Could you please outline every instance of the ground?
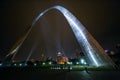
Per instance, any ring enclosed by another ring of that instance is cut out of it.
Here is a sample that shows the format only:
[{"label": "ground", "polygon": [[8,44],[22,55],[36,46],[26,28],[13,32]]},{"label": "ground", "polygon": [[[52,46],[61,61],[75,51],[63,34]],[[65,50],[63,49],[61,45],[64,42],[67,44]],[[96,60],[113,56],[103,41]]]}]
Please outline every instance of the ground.
[{"label": "ground", "polygon": [[36,71],[32,69],[25,70],[24,68],[14,69],[8,69],[2,68],[4,69],[0,69],[0,78],[3,80],[9,80],[7,79],[12,80],[120,80],[120,70],[102,70],[104,71],[98,70],[82,70],[78,71],[62,70],[44,70],[42,71],[38,69]]}]

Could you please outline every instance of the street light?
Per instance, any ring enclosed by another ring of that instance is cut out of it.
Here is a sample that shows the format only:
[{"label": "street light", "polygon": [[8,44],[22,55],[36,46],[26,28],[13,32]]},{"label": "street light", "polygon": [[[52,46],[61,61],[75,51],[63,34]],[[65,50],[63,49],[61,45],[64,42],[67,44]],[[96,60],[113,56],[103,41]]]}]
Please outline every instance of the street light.
[{"label": "street light", "polygon": [[34,67],[35,66],[38,64],[34,63]]},{"label": "street light", "polygon": [[0,66],[2,66],[2,63],[0,63]]},{"label": "street light", "polygon": [[47,63],[50,65],[53,63],[51,62]]},{"label": "street light", "polygon": [[79,63],[80,62],[76,62],[77,66]]},{"label": "street light", "polygon": [[22,64],[22,63],[20,63],[19,65],[21,68]]},{"label": "street light", "polygon": [[83,65],[86,65],[87,64],[85,60],[86,59],[81,58],[83,59],[80,59],[80,63]]},{"label": "street light", "polygon": [[43,62],[42,65],[45,65],[45,62]]}]

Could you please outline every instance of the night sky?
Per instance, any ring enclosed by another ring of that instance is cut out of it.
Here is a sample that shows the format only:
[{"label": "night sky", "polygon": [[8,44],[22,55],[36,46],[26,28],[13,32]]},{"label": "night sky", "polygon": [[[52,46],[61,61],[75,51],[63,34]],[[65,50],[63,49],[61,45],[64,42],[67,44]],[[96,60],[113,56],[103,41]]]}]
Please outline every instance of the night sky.
[{"label": "night sky", "polygon": [[[104,1],[99,0],[95,1],[73,0],[21,0],[17,1],[11,0],[2,0],[4,1],[0,1],[0,60],[3,60],[6,54],[8,54],[10,50],[15,43],[25,31],[32,23],[33,20],[39,13],[48,8],[55,5],[59,5],[64,7],[73,13],[78,19],[100,44],[104,49],[106,49],[115,50],[115,46],[120,40],[120,2],[118,1],[113,0],[107,1],[102,0]],[[72,56],[75,51],[79,50],[80,47],[77,42],[66,20],[60,12],[56,10],[52,10],[47,13],[38,21],[28,37],[29,38],[25,41],[20,50],[18,56],[19,59],[23,58],[23,55],[26,57],[25,53],[30,52],[33,48],[37,55],[34,55],[33,58],[35,58],[41,54],[39,53],[44,53],[49,56],[55,56],[56,52],[60,51],[65,52],[67,56]],[[33,45],[34,46],[38,45],[34,49]]]}]

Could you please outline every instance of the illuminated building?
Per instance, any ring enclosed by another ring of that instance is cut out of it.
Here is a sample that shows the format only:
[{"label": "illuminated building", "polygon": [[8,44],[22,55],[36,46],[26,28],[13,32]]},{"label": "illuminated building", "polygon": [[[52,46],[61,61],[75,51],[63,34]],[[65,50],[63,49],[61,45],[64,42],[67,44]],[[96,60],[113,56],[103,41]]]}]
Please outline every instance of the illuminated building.
[{"label": "illuminated building", "polygon": [[57,61],[56,59],[57,63],[58,64],[64,64],[68,62],[68,58],[64,56],[61,52],[58,52],[57,57]]}]

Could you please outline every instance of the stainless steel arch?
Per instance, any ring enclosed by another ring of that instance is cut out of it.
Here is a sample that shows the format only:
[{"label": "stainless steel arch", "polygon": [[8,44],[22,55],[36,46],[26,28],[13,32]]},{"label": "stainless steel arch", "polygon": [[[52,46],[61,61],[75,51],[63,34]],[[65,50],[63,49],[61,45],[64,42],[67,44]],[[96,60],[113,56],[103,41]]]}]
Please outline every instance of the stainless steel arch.
[{"label": "stainless steel arch", "polygon": [[11,50],[10,54],[13,54],[15,57],[15,55],[24,41],[27,37],[32,28],[41,17],[46,13],[52,9],[56,9],[58,10],[64,15],[68,22],[71,28],[72,29],[77,40],[82,47],[82,49],[85,54],[89,59],[91,63],[91,65],[95,66],[99,66],[112,65],[114,64],[110,58],[105,54],[103,49],[102,48],[97,42],[85,28],[75,16],[69,11],[63,7],[61,6],[54,6],[45,10],[41,13],[33,20],[32,25],[29,29],[25,36],[22,39],[15,48]]}]

